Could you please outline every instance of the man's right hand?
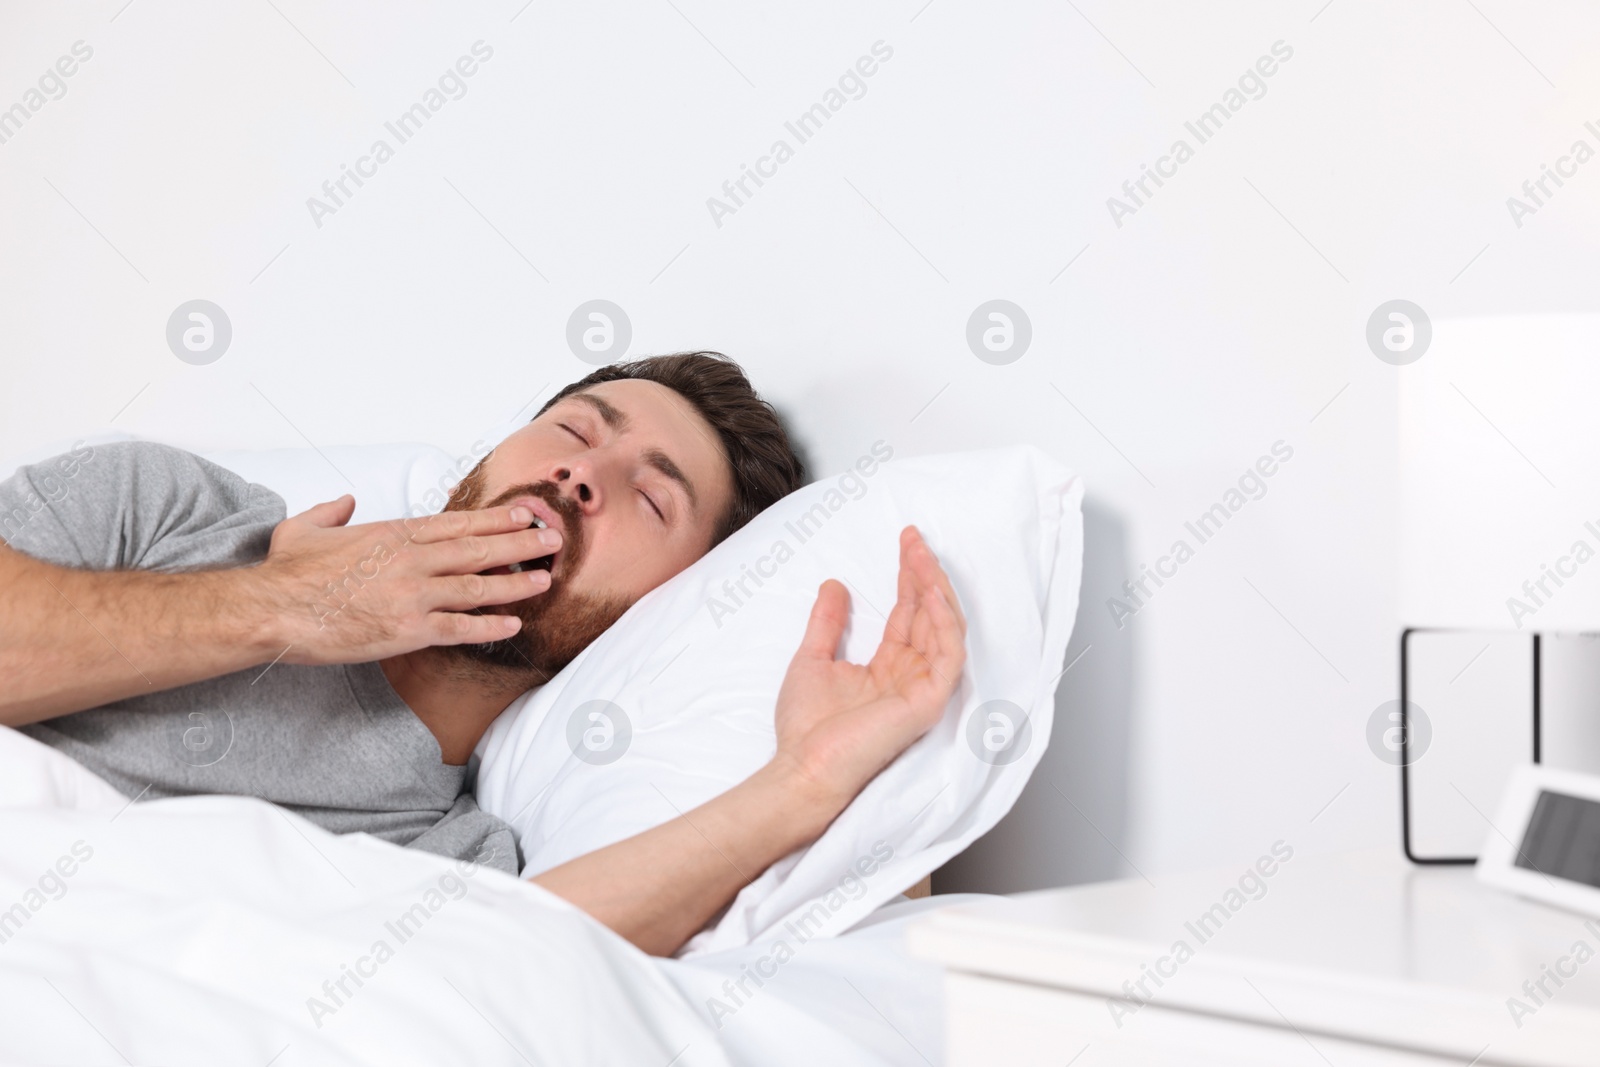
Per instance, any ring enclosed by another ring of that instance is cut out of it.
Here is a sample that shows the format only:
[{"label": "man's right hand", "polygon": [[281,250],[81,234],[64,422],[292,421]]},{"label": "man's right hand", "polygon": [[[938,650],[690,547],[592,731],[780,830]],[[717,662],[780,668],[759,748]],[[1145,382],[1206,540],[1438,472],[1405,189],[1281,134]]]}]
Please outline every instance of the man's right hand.
[{"label": "man's right hand", "polygon": [[366,662],[434,645],[487,642],[516,634],[521,622],[514,616],[474,613],[480,608],[524,599],[548,589],[549,574],[536,570],[483,576],[482,571],[551,554],[560,543],[560,532],[529,529],[532,515],[509,507],[347,527],[355,503],[347,496],[284,521],[275,528],[267,558],[257,566],[187,571],[77,569],[35,559],[0,542],[0,724],[18,726],[274,662],[326,664]]},{"label": "man's right hand", "polygon": [[274,529],[266,561],[249,573],[286,662],[318,664],[367,662],[431,646],[491,642],[516,634],[521,621],[514,615],[476,613],[479,608],[522,600],[548,590],[551,575],[542,569],[490,575],[484,571],[550,555],[561,546],[561,533],[554,529],[532,529],[533,513],[521,506],[445,513],[412,519],[348,526],[356,502],[348,495],[286,519]]}]

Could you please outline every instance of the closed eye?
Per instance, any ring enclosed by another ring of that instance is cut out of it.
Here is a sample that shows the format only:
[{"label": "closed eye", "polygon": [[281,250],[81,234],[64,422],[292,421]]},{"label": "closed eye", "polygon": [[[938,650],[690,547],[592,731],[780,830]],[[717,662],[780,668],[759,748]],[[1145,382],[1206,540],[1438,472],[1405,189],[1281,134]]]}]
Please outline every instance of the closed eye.
[{"label": "closed eye", "polygon": [[658,520],[665,522],[665,518],[663,513],[660,508],[649,494],[639,489],[640,495],[645,499],[655,513]]},{"label": "closed eye", "polygon": [[566,431],[587,447],[589,444],[588,440],[571,426],[565,423],[560,423],[560,428]]}]

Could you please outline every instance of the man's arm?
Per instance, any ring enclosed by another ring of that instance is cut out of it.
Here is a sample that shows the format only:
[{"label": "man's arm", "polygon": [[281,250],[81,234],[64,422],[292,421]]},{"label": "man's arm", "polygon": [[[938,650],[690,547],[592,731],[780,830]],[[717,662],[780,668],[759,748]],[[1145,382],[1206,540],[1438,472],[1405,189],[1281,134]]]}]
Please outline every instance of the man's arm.
[{"label": "man's arm", "polygon": [[772,762],[740,785],[666,824],[568,862],[532,878],[534,882],[572,902],[647,952],[670,956],[772,863],[816,839],[871,779],[939,720],[965,664],[965,623],[949,581],[914,527],[902,532],[898,600],[888,620],[882,645],[864,667],[835,659],[849,612],[849,597],[840,582],[825,582],[779,695],[775,721],[779,748]]},{"label": "man's arm", "polygon": [[[545,555],[559,545],[559,532],[528,529],[533,517],[522,508],[499,508],[348,527],[355,500],[347,496],[286,520],[275,528],[267,558],[257,566],[179,573],[83,570],[46,563],[0,543],[0,724],[18,726],[270,662],[361,663],[433,645],[487,642],[514,634],[521,624],[515,616],[472,614],[473,608],[523,599],[549,587],[545,571],[484,577],[477,571]],[[339,584],[353,572],[365,578],[356,590]]]},{"label": "man's arm", "polygon": [[703,805],[660,826],[568,862],[530,880],[572,902],[649,954],[667,956],[676,952],[745,886],[774,862],[819,837],[837,813],[824,797],[810,795],[809,783],[771,763],[744,782]]},{"label": "man's arm", "polygon": [[93,572],[52,565],[0,545],[0,680],[0,724],[18,726],[139,694],[216,676],[270,660],[263,617],[252,611],[238,570],[169,575],[142,571]]}]

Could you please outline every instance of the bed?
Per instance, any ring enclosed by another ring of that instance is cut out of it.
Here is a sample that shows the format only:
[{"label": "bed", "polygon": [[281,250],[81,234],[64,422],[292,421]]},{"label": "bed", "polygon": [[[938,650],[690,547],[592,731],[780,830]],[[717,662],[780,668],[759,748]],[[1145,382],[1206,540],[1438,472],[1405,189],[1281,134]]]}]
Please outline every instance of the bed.
[{"label": "bed", "polygon": [[[815,1065],[937,1064],[942,1061],[941,972],[905,952],[903,930],[916,914],[963,898],[909,899],[902,893],[983,834],[1009,810],[1048,742],[1055,690],[1076,611],[1081,554],[1081,480],[1036,449],[1009,449],[857,466],[791,494],[639,603],[561,673],[505,710],[478,746],[477,800],[516,831],[528,875],[647,829],[722,792],[771,757],[775,696],[820,580],[844,577],[863,603],[840,654],[865,663],[884,631],[872,605],[895,600],[897,531],[914,521],[942,555],[969,621],[967,666],[944,719],[873,780],[819,840],[756,877],[677,959],[651,958],[568,904],[529,882],[357,835],[338,837],[263,801],[227,795],[132,801],[66,757],[0,726],[0,995],[9,1025],[0,1028],[0,1062],[219,1064],[440,1064]],[[327,450],[358,483],[370,517],[428,513],[469,464],[422,446],[364,446]],[[326,456],[292,451],[212,455],[213,460],[283,493],[291,511],[345,490],[324,484]],[[725,627],[707,605],[767,549],[813,519],[802,546]],[[569,729],[595,701],[632,719],[627,759],[577,760]],[[948,507],[950,485],[985,484],[992,494],[986,523],[973,524]]]},{"label": "bed", "polygon": [[219,1064],[662,1064],[927,1064],[942,1062],[939,970],[906,955],[901,934],[911,917],[951,898],[893,901],[843,936],[800,943],[781,962],[768,944],[674,960],[648,957],[576,909],[532,884],[358,835],[336,837],[279,808],[247,797],[201,797],[131,802],[75,763],[14,731],[0,728],[0,993],[8,1024],[0,1029],[0,1062]]}]

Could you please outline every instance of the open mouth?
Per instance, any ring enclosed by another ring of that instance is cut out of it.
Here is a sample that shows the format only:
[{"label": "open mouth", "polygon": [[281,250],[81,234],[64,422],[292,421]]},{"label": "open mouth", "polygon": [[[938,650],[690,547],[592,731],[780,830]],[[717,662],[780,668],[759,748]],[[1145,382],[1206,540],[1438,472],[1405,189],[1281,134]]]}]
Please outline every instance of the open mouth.
[{"label": "open mouth", "polygon": [[[506,565],[502,565],[480,572],[484,575],[496,575],[516,573],[538,570],[551,571],[556,553]],[[528,528],[537,529],[547,528],[547,524],[536,516]]]},{"label": "open mouth", "polygon": [[[532,570],[541,570],[550,571],[553,563],[554,554],[512,564],[507,566],[507,573],[520,573]],[[543,529],[548,526],[544,521],[536,517],[530,525],[530,528]]]}]

